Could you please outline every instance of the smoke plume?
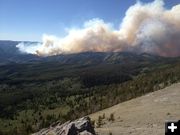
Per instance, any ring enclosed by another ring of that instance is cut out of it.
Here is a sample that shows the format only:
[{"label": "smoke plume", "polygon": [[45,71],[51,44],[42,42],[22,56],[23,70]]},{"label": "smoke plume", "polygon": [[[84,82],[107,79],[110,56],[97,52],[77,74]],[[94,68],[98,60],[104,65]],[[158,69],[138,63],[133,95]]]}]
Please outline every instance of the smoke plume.
[{"label": "smoke plume", "polygon": [[103,52],[107,52],[114,51],[112,52],[123,51],[131,51],[139,53],[145,52],[158,55],[165,56],[180,56],[180,4],[175,6],[170,9],[166,9],[164,6],[164,0],[155,0],[154,2],[148,3],[143,3],[139,1],[128,9],[118,30],[113,28],[112,24],[105,22],[101,19],[96,18],[85,22],[83,28],[79,29],[69,29],[67,36],[60,38],[55,36],[49,35],[43,35],[43,43],[40,45],[36,45],[33,47],[33,51],[29,51],[29,47],[25,47],[22,44],[18,46],[21,50],[43,56],[48,56],[61,54],[68,53],[75,53],[88,51]]}]

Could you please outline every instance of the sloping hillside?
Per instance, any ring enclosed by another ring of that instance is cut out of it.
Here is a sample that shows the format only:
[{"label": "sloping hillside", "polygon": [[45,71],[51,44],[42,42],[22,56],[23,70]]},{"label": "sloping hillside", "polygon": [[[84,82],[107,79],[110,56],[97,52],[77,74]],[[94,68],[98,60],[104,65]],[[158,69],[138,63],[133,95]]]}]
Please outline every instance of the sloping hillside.
[{"label": "sloping hillside", "polygon": [[[110,135],[112,132],[112,135],[163,135],[165,131],[164,126],[165,120],[176,120],[180,119],[180,83],[176,84],[170,85],[172,86],[166,88],[146,95],[114,106],[99,112],[95,113],[89,116],[94,120],[95,120],[96,124],[100,125],[100,128],[98,128],[94,129],[98,132],[98,135]],[[109,120],[110,116],[111,114],[111,120]],[[99,121],[99,117],[101,117],[100,119]]]}]

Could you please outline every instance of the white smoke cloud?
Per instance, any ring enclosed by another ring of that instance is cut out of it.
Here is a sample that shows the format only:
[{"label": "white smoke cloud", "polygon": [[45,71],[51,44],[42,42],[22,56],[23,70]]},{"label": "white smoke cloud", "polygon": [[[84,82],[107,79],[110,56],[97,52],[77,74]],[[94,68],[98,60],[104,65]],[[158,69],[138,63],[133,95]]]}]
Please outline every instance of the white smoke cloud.
[{"label": "white smoke cloud", "polygon": [[146,4],[139,2],[129,8],[126,12],[126,14],[120,26],[119,30],[115,30],[110,23],[106,23],[101,19],[96,18],[89,21],[85,22],[83,28],[79,29],[69,29],[67,36],[60,38],[50,35],[43,35],[43,43],[40,45],[35,45],[32,47],[26,47],[22,45],[18,45],[21,51],[24,51],[28,53],[33,53],[38,55],[45,56],[56,55],[64,53],[75,53],[87,51],[105,52],[110,51],[134,51],[139,53],[146,52],[156,54],[163,56],[180,56],[180,4],[175,6],[170,9],[164,8],[164,4],[163,0],[156,0],[153,2]]},{"label": "white smoke cloud", "polygon": [[23,52],[33,54],[37,54],[36,51],[42,47],[42,44],[40,43],[26,42],[23,42],[19,43],[17,46],[16,44],[17,49],[18,47],[20,51]]}]

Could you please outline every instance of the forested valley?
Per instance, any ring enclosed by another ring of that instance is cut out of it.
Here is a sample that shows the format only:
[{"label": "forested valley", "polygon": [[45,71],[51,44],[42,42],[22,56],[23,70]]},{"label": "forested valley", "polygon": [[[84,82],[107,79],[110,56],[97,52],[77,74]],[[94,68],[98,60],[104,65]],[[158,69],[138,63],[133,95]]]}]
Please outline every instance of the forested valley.
[{"label": "forested valley", "polygon": [[49,62],[31,63],[21,64],[17,63],[2,65],[0,67],[0,135],[27,135],[37,131],[42,128],[47,127],[51,124],[57,121],[64,122],[68,120],[72,120],[92,113],[114,105],[143,95],[163,88],[179,81],[180,79],[180,62],[179,58],[163,58],[157,61],[152,60],[152,56],[148,56],[150,58],[137,62],[130,60],[115,63],[85,64],[64,64],[56,62]]}]

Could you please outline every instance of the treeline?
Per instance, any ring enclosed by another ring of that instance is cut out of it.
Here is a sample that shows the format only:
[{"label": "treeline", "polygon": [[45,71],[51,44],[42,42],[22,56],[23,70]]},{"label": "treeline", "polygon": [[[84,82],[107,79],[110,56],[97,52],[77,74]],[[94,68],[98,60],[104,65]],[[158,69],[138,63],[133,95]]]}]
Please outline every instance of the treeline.
[{"label": "treeline", "polygon": [[[161,68],[152,72],[146,73],[144,73],[134,78],[133,80],[120,84],[105,85],[91,88],[92,90],[89,91],[89,93],[84,94],[82,100],[78,101],[78,102],[75,100],[73,105],[71,105],[71,109],[73,112],[77,112],[77,114],[75,113],[69,113],[72,115],[68,116],[72,119],[82,116],[86,114],[92,113],[111,106],[128,100],[137,97],[141,96],[150,92],[152,92],[163,88],[172,84],[180,81],[180,64],[176,64],[178,65],[172,65],[169,67],[165,68]],[[84,114],[80,113],[84,111]]]}]

